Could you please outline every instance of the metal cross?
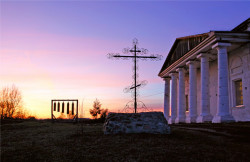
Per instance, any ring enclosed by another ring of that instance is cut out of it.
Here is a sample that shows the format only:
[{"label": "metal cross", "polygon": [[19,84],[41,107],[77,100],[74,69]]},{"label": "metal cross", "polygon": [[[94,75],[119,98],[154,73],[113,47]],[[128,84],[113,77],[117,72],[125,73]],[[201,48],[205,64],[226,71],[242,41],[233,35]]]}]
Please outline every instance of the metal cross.
[{"label": "metal cross", "polygon": [[[147,54],[148,50],[143,48],[138,48],[138,41],[135,37],[135,39],[133,39],[133,48],[125,48],[123,51],[123,53],[130,53],[133,55],[121,55],[118,53],[109,53],[108,56],[109,59],[115,58],[116,59],[122,58],[123,59],[129,59],[131,58],[133,60],[134,64],[133,71],[134,69],[134,75],[133,77],[134,81],[133,85],[128,87],[124,89],[124,92],[129,92],[132,90],[134,90],[134,106],[135,114],[137,111],[137,92],[138,90],[136,89],[146,85],[146,81],[143,81],[140,83],[137,82],[138,75],[137,72],[138,67],[137,64],[138,60],[137,59],[147,60],[148,59],[155,60],[157,61],[162,59],[162,56],[160,55],[155,55],[151,54],[150,56],[142,56],[143,54]],[[137,55],[140,54],[142,55]]]}]

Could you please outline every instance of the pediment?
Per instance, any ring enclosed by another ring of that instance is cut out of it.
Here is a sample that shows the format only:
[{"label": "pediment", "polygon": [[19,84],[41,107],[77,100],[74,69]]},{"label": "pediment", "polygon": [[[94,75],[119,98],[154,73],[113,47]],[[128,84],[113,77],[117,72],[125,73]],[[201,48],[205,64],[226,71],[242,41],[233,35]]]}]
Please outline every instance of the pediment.
[{"label": "pediment", "polygon": [[201,34],[184,37],[178,38],[175,40],[174,44],[171,49],[168,55],[160,72],[161,74],[161,72],[172,64],[183,56],[194,48],[209,36],[208,33],[203,33],[205,34]]}]

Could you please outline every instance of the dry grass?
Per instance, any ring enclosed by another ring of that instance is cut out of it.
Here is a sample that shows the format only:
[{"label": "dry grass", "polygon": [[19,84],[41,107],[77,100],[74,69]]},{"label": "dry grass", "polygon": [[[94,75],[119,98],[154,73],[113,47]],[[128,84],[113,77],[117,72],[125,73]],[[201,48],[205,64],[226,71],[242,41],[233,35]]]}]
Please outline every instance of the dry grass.
[{"label": "dry grass", "polygon": [[102,131],[102,124],[84,124],[82,130],[80,124],[60,123],[52,123],[45,121],[26,121],[19,123],[1,124],[1,161],[250,161],[250,123],[216,124],[208,124],[176,125],[172,126],[172,134],[168,135],[138,134],[108,135],[104,135]]}]

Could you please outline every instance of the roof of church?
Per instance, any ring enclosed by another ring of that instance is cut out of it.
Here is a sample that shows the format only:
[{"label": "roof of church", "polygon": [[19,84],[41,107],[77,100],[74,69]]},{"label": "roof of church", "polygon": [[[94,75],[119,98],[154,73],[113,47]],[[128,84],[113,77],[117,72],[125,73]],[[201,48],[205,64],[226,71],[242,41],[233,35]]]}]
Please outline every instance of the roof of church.
[{"label": "roof of church", "polygon": [[[209,33],[210,32],[206,33],[194,35],[184,37],[176,38],[176,39],[165,61],[159,73],[159,75],[168,67],[183,56],[207,38],[209,37]],[[248,27],[248,26],[250,23],[250,18],[249,18],[243,22],[232,30],[230,31],[219,31],[221,32],[225,32],[232,33],[243,32],[247,31]]]},{"label": "roof of church", "polygon": [[237,26],[233,29],[232,30],[233,32],[246,31],[248,28],[249,23],[250,25],[250,18],[249,18]]},{"label": "roof of church", "polygon": [[205,39],[208,37],[208,33],[203,33],[205,34],[200,34],[183,37],[177,38],[174,43],[163,65],[161,69],[160,73],[169,66],[176,61],[181,57],[185,55],[185,54],[191,50]]}]

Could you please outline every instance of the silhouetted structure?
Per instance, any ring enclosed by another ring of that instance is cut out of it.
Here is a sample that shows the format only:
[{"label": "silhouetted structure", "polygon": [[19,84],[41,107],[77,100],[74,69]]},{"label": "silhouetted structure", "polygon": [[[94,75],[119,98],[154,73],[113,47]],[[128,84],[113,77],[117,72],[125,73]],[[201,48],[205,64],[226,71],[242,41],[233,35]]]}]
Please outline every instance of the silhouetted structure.
[{"label": "silhouetted structure", "polygon": [[[65,106],[64,102],[67,102],[67,112],[65,113],[70,114],[70,102],[72,103],[71,106],[72,104],[71,109],[71,113],[73,116],[75,111],[74,111],[76,108],[76,113],[73,119],[73,121],[77,122],[78,120],[78,100],[76,99],[54,99],[56,100],[51,100],[51,118],[52,122],[57,119],[56,118],[52,112],[57,110],[57,112],[60,112],[60,107],[61,103],[59,102],[62,102],[62,112],[60,113],[64,113],[64,106]],[[56,105],[57,107],[59,109],[56,109]],[[76,103],[76,107],[75,105],[74,103]]]},{"label": "silhouetted structure", "polygon": [[128,56],[124,55],[120,55],[119,53],[114,54],[110,53],[108,54],[108,58],[114,58],[118,59],[121,58],[125,60],[130,59],[130,58],[133,60],[134,64],[133,71],[134,69],[134,76],[133,74],[134,81],[133,85],[124,89],[125,92],[133,91],[134,97],[134,111],[136,114],[137,110],[137,99],[138,93],[137,88],[139,88],[143,86],[144,85],[146,85],[146,81],[143,81],[140,83],[137,82],[138,75],[137,70],[138,70],[137,59],[148,60],[146,59],[157,60],[161,60],[162,56],[160,55],[155,55],[151,54],[150,56],[145,56],[139,55],[138,57],[138,54],[147,54],[148,50],[143,48],[138,48],[138,40],[135,38],[133,41],[133,48],[125,48],[123,51],[123,53],[131,53],[132,55],[133,56],[129,55]]}]

